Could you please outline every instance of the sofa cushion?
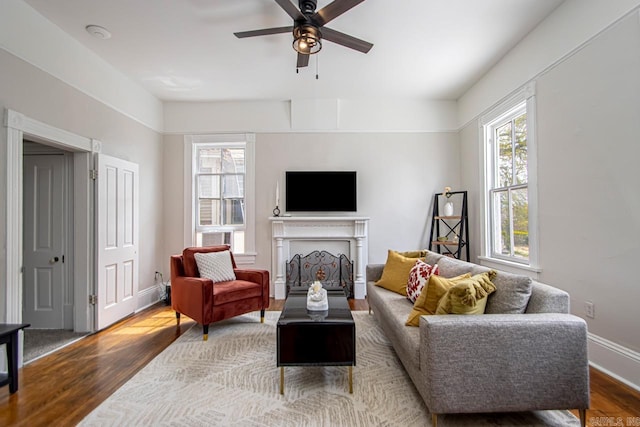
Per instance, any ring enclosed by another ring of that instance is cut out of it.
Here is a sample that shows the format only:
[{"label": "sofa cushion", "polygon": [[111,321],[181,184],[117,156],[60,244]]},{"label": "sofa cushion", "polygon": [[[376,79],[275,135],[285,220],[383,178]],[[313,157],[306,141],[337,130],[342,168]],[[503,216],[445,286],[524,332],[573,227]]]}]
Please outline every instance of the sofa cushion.
[{"label": "sofa cushion", "polygon": [[368,292],[367,294],[375,316],[382,325],[386,335],[405,366],[411,363],[413,370],[419,370],[420,344],[420,337],[419,328],[408,328],[403,324],[412,308],[412,304],[405,297],[391,291],[375,286],[367,285]]},{"label": "sofa cushion", "polygon": [[414,303],[422,291],[429,278],[432,274],[438,274],[438,268],[437,264],[432,266],[420,260],[418,260],[412,268],[410,272],[406,290],[407,298],[413,303]]},{"label": "sofa cushion", "polygon": [[427,251],[424,261],[427,263],[432,265],[437,264],[440,259],[444,257],[444,255],[435,252],[429,251]]},{"label": "sofa cushion", "polygon": [[211,279],[214,283],[227,281],[231,281],[236,279],[229,251],[219,251],[221,252],[198,253],[193,254],[201,277]]},{"label": "sofa cushion", "polygon": [[445,278],[440,276],[432,275],[427,284],[420,295],[417,299],[405,323],[408,326],[419,326],[419,319],[421,315],[431,315],[435,314],[439,300],[449,289],[462,280],[471,277],[469,273],[452,278]]},{"label": "sofa cushion", "polygon": [[444,256],[438,260],[439,270],[439,274],[444,277],[455,277],[467,273],[471,273],[476,265],[471,263],[456,259]]},{"label": "sofa cushion", "polygon": [[397,293],[406,296],[407,292],[407,284],[410,272],[414,265],[416,264],[417,258],[409,258],[401,255],[397,252],[389,249],[387,260],[382,273],[382,277],[374,284]]},{"label": "sofa cushion", "polygon": [[445,294],[440,300],[435,314],[484,314],[486,305],[489,295],[495,291],[496,287],[490,280],[496,276],[496,271],[489,271],[463,280],[447,290]]},{"label": "sofa cushion", "polygon": [[492,314],[520,314],[525,312],[532,290],[532,281],[530,277],[526,276],[513,274],[500,271],[496,275],[492,282],[496,286],[496,290],[488,299],[485,313]]}]

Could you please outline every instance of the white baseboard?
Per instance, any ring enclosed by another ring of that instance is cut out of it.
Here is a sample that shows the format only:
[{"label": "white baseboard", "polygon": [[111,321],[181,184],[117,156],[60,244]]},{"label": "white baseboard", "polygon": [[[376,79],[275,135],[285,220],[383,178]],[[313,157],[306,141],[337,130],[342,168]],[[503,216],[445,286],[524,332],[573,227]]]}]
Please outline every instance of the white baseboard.
[{"label": "white baseboard", "polygon": [[161,300],[164,294],[161,284],[158,284],[142,290],[138,292],[138,297],[136,313],[147,308]]},{"label": "white baseboard", "polygon": [[590,365],[632,388],[636,390],[640,391],[640,353],[588,332],[588,348]]}]

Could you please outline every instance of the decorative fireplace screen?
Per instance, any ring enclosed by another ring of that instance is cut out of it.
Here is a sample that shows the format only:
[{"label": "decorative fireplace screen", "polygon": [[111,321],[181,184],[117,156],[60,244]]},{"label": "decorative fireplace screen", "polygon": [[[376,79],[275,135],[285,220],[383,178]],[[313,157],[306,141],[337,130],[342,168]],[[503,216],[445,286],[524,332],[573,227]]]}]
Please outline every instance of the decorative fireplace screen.
[{"label": "decorative fireplace screen", "polygon": [[297,254],[286,264],[286,293],[288,293],[291,287],[307,287],[317,280],[321,281],[324,287],[342,287],[348,298],[354,298],[353,262],[348,259],[346,255],[342,254],[336,256],[326,251],[316,251],[304,256]]}]

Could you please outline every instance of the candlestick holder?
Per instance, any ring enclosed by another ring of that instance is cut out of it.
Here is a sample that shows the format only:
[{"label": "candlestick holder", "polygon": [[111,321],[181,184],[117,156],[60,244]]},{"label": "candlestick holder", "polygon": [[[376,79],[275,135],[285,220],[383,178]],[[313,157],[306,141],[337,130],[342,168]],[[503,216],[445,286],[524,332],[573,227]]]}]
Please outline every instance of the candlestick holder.
[{"label": "candlestick holder", "polygon": [[279,217],[281,212],[278,206],[276,204],[276,206],[273,210],[273,216],[275,217]]}]

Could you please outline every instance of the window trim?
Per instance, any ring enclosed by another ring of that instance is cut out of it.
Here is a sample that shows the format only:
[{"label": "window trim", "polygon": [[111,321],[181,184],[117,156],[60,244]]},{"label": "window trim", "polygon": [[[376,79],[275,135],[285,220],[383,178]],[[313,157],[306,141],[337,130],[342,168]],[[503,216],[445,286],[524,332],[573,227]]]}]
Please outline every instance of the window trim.
[{"label": "window trim", "polygon": [[[539,266],[538,223],[537,158],[535,81],[531,81],[503,100],[481,117],[479,121],[479,138],[482,151],[480,171],[481,175],[479,192],[481,201],[481,253],[479,259],[488,263],[504,264],[515,270],[521,269],[523,273],[537,275],[541,270]],[[529,218],[529,261],[519,262],[509,256],[505,258],[492,256],[491,243],[491,203],[489,192],[493,172],[490,168],[494,160],[490,157],[493,153],[492,130],[495,122],[510,115],[524,102],[527,116],[527,159]]]},{"label": "window trim", "polygon": [[242,144],[245,148],[245,249],[244,253],[234,253],[234,259],[238,265],[247,265],[254,264],[257,256],[255,242],[255,134],[249,133],[240,134],[216,134],[184,135],[184,222],[183,237],[184,247],[189,247],[195,245],[196,222],[195,201],[195,177],[193,168],[196,152],[194,147],[198,144],[213,144],[227,143],[231,145]]}]

